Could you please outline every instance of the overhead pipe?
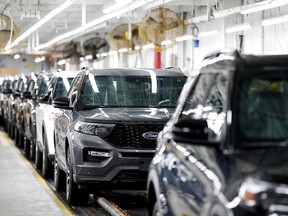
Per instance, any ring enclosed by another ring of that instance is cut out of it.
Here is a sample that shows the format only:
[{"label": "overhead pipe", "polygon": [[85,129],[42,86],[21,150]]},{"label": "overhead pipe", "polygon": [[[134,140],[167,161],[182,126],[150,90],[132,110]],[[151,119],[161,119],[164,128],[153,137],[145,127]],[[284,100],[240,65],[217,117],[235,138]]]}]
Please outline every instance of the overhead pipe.
[{"label": "overhead pipe", "polygon": [[211,19],[210,15],[211,17],[210,9],[211,11],[210,6],[210,0],[207,0],[207,22],[210,22],[210,17]]}]

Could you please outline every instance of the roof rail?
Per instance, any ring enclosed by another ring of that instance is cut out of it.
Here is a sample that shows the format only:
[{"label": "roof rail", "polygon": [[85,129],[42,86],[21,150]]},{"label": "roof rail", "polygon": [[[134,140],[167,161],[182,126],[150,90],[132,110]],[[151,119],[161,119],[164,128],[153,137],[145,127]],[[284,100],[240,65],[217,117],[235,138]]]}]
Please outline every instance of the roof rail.
[{"label": "roof rail", "polygon": [[179,67],[175,67],[171,66],[169,67],[163,68],[167,70],[171,70],[180,72],[184,73],[183,72]]},{"label": "roof rail", "polygon": [[217,51],[207,55],[208,56],[205,56],[203,60],[215,58],[220,56],[221,55],[233,56],[234,57],[238,59],[239,58],[241,58],[240,53],[239,54],[238,50],[228,49],[224,49]]}]

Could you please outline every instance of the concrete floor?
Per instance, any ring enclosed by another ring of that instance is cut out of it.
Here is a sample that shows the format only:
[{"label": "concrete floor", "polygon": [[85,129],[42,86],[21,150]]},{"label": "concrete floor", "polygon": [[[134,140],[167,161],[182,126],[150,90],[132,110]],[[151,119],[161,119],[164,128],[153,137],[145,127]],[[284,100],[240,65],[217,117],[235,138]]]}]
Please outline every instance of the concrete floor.
[{"label": "concrete floor", "polygon": [[2,131],[0,131],[0,216],[39,216],[53,216],[72,215],[66,207],[60,201],[46,184],[45,182],[26,159],[15,146],[13,141]]}]

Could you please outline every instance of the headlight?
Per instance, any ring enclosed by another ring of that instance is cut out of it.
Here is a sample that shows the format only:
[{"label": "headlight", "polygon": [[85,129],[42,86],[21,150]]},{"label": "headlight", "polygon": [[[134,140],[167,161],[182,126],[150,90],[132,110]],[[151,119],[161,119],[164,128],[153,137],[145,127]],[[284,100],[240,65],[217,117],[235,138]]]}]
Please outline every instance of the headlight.
[{"label": "headlight", "polygon": [[255,206],[257,203],[257,196],[259,193],[267,191],[268,188],[272,186],[267,182],[265,182],[255,179],[249,178],[244,181],[239,190],[239,196],[242,202],[246,203],[244,204],[250,207]]},{"label": "headlight", "polygon": [[90,123],[78,121],[75,125],[74,129],[79,132],[86,134],[95,135],[103,137],[107,137],[112,131],[115,125],[113,124],[106,124]]},{"label": "headlight", "polygon": [[240,188],[239,190],[239,194],[240,202],[241,202],[248,207],[253,207],[257,206],[260,207],[265,210],[270,209],[271,205],[277,204],[278,205],[285,205],[287,204],[288,196],[288,186],[283,184],[268,182],[257,179],[249,178],[247,178],[243,183]]}]

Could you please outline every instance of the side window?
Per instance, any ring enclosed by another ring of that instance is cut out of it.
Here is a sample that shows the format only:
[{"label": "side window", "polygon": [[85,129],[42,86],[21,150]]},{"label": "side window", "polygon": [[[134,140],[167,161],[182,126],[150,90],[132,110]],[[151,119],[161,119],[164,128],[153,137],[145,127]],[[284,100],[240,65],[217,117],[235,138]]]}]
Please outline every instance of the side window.
[{"label": "side window", "polygon": [[34,88],[35,83],[34,80],[31,80],[28,85],[27,91],[32,92]]},{"label": "side window", "polygon": [[43,101],[45,101],[51,104],[52,102],[52,92],[57,80],[57,77],[52,77],[47,88],[46,88],[45,92],[43,96]]},{"label": "side window", "polygon": [[200,75],[194,87],[191,91],[184,105],[184,108],[179,119],[183,118],[188,119],[202,119],[206,120],[208,127],[208,141],[220,141],[220,138],[223,124],[225,123],[226,111],[227,98],[228,82],[228,75],[223,73],[215,73],[207,74],[209,73]]},{"label": "side window", "polygon": [[70,102],[69,106],[73,107],[73,105],[74,107],[77,101],[77,95],[80,88],[81,82],[81,78],[82,77],[78,76],[74,78],[71,85],[70,89],[68,93],[68,97],[70,101]]},{"label": "side window", "polygon": [[48,84],[49,82],[43,79],[40,84],[39,87],[38,92],[38,96],[43,97],[47,89]]}]

